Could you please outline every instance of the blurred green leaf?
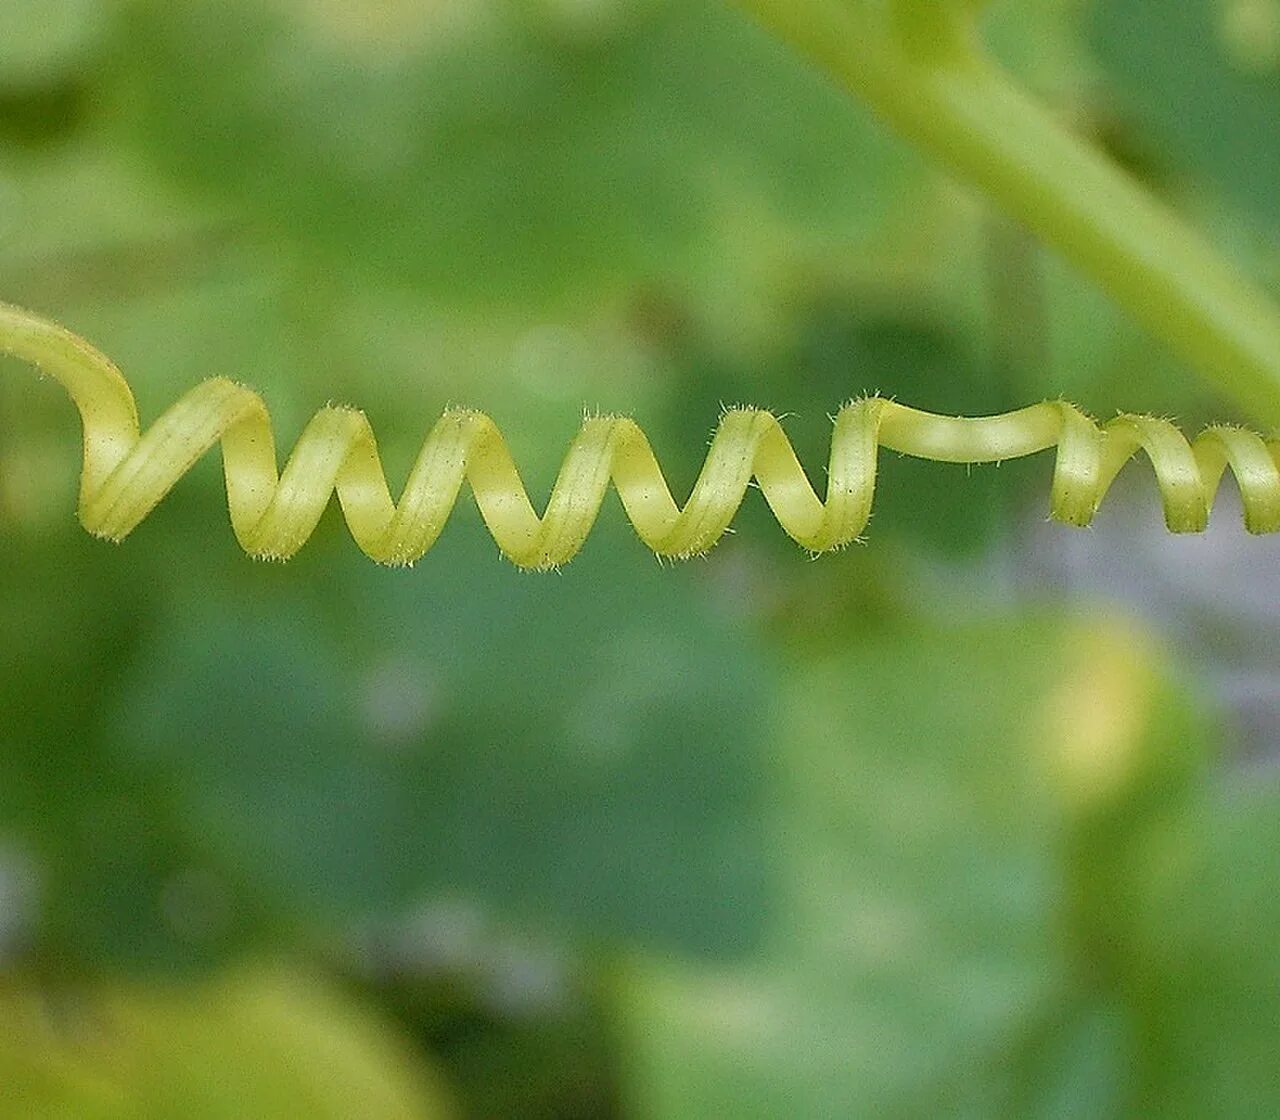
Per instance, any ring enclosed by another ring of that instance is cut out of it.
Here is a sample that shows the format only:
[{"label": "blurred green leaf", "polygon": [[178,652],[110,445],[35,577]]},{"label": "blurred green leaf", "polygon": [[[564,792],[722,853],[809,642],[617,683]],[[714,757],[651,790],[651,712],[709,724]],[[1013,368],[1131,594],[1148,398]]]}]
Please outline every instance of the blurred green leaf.
[{"label": "blurred green leaf", "polygon": [[761,722],[763,676],[751,642],[693,594],[687,578],[648,566],[636,572],[632,551],[580,562],[559,579],[529,581],[503,564],[464,518],[414,573],[389,573],[350,556],[322,608],[279,586],[251,602],[216,592],[202,602],[198,583],[176,583],[177,602],[134,661],[109,734],[120,765],[172,791],[186,842],[213,854],[237,882],[314,921],[388,913],[435,894],[464,892],[475,902],[552,926],[718,953],[752,942],[764,903],[763,850],[752,824],[762,797]]},{"label": "blurred green leaf", "polygon": [[983,39],[1002,64],[1023,84],[1043,98],[1056,100],[1077,95],[1082,85],[1092,78],[1093,63],[1084,41],[1084,12],[1088,5],[1074,0],[993,0],[982,15]]},{"label": "blurred green leaf", "polygon": [[1266,222],[1273,240],[1280,217],[1276,187],[1280,175],[1280,41],[1280,12],[1270,0],[1184,0],[1154,5],[1144,0],[1110,0],[1090,5],[1090,30],[1093,47],[1124,110],[1133,115],[1132,126],[1160,151],[1167,164],[1220,189]]},{"label": "blurred green leaf", "polygon": [[162,574],[134,556],[105,548],[65,522],[37,541],[0,535],[0,566],[7,572],[0,622],[6,640],[0,644],[0,835],[31,853],[38,878],[40,946],[70,970],[107,959],[142,969],[216,959],[247,942],[261,941],[272,907],[238,883],[210,854],[204,837],[186,832],[179,800],[157,774],[121,764],[103,742],[104,716],[127,668],[144,644]]},{"label": "blurred green leaf", "polygon": [[419,284],[447,299],[490,303],[591,291],[597,300],[621,281],[681,274],[691,254],[714,253],[718,269],[738,267],[722,255],[726,232],[778,225],[868,239],[884,220],[919,164],[764,34],[721,5],[618,4],[598,35],[564,37],[551,6],[457,0],[435,5],[265,4],[258,0],[136,5],[124,61],[141,140],[156,159],[191,184],[226,198],[298,241],[322,248],[332,266]]},{"label": "blurred green leaf", "polygon": [[228,1120],[309,1117],[326,1120],[374,1116],[388,1120],[433,1120],[454,1115],[443,1086],[420,1058],[410,1059],[403,1042],[365,1009],[315,979],[275,969],[242,969],[193,986],[175,988],[105,985],[92,992],[47,993],[13,978],[0,985],[0,1074],[7,1114],[37,1120],[75,1117],[79,1120]]},{"label": "blurred green leaf", "polygon": [[116,0],[7,0],[0,8],[0,90],[46,85],[62,81],[88,58],[92,58],[102,46]]},{"label": "blurred green leaf", "polygon": [[464,593],[441,562],[366,601],[367,635],[378,634],[382,658],[420,669],[434,701],[423,749],[405,756],[405,782],[413,792],[414,822],[405,842],[432,886],[469,883],[483,894],[559,914],[586,928],[720,954],[754,942],[766,900],[765,850],[753,824],[768,790],[763,723],[770,687],[758,649],[744,626],[728,622],[707,599],[694,571],[670,572],[649,563],[637,570],[630,531],[619,530],[617,511],[606,511],[617,535],[604,531],[596,559],[573,565],[548,586],[537,586],[468,548],[452,561],[472,574]]},{"label": "blurred green leaf", "polygon": [[[781,799],[770,831],[787,897],[766,952],[745,969],[711,971],[650,959],[637,966],[625,998],[636,1114],[665,1120],[688,1116],[1121,1116],[1125,1101],[1127,1021],[1118,998],[1095,993],[1079,979],[1091,947],[1088,926],[1073,909],[1073,881],[1087,876],[1076,835],[1131,813],[1131,799],[1149,797],[1149,758],[1184,757],[1177,796],[1185,798],[1198,756],[1191,744],[1162,738],[1157,672],[1143,661],[1150,653],[1122,634],[1106,636],[1082,651],[1048,620],[930,627],[880,636],[796,673],[782,712]],[[1121,672],[1099,692],[1075,675],[1098,661]]]},{"label": "blurred green leaf", "polygon": [[1143,1050],[1137,1099],[1144,1116],[1210,1115],[1260,1118],[1280,1113],[1280,1071],[1274,1058],[1280,1047],[1280,855],[1280,790],[1268,775],[1256,787],[1233,794],[1218,792],[1205,797],[1192,827],[1147,846],[1138,865],[1138,905],[1133,913],[1136,936],[1127,980],[1132,1007],[1142,1029]]},{"label": "blurred green leaf", "polygon": [[[245,870],[265,893],[307,912],[365,913],[388,906],[394,895],[388,871],[396,862],[395,844],[385,831],[402,817],[402,797],[388,759],[362,747],[347,696],[341,654],[314,613],[294,602],[261,603],[252,613],[228,604],[221,613],[194,603],[181,624],[164,630],[141,652],[136,679],[125,691],[123,738],[129,765],[177,790],[185,831],[216,854],[222,864]],[[253,633],[254,641],[245,649],[244,634]]]}]

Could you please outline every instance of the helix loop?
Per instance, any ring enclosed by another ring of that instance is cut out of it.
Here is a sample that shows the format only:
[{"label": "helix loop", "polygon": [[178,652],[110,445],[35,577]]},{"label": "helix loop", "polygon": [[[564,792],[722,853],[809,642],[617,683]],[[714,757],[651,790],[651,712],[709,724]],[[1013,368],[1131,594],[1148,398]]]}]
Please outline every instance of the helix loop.
[{"label": "helix loop", "polygon": [[611,485],[643,543],[662,557],[685,558],[706,552],[725,534],[753,479],[785,533],[814,554],[842,547],[862,536],[872,510],[879,448],[949,463],[997,462],[1056,448],[1050,512],[1068,525],[1087,526],[1120,469],[1141,450],[1151,463],[1171,532],[1202,532],[1221,479],[1229,467],[1238,483],[1248,531],[1265,534],[1280,529],[1280,445],[1235,427],[1211,426],[1191,444],[1171,422],[1124,414],[1100,426],[1067,402],[1051,401],[992,417],[943,417],[876,396],[849,401],[834,417],[825,499],[817,495],[777,419],[767,411],[740,407],[724,412],[688,501],[676,503],[644,432],[628,417],[587,417],[568,450],[543,513],[534,509],[501,432],[487,415],[467,408],[446,410],[428,434],[397,502],[391,494],[370,423],[360,410],[330,405],[312,417],[280,471],[269,412],[257,393],[226,378],[212,378],[188,391],[143,433],[129,385],[111,361],[77,336],[30,313],[0,303],[0,349],[26,360],[60,382],[81,412],[84,448],[78,517],[89,532],[118,542],[136,527],[200,457],[220,442],[232,528],[242,548],[256,557],[287,560],[309,539],[334,493],[358,547],[379,563],[407,566],[426,554],[441,532],[466,482],[499,549],[519,567],[549,570],[570,561],[585,543]]}]

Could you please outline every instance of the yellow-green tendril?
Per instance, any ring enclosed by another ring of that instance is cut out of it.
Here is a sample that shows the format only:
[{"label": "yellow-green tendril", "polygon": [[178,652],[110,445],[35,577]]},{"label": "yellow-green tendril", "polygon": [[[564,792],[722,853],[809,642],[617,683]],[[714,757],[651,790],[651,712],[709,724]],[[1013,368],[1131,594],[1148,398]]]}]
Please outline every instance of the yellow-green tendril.
[{"label": "yellow-green tendril", "polygon": [[391,496],[369,422],[357,409],[326,406],[307,425],[281,473],[268,411],[258,394],[225,378],[214,378],[194,387],[142,433],[130,387],[112,362],[76,335],[29,313],[0,303],[0,348],[39,367],[65,387],[81,414],[85,444],[78,517],[89,532],[119,542],[138,524],[204,453],[221,441],[231,523],[242,548],[258,558],[288,559],[308,540],[335,490],[356,544],[376,562],[406,566],[421,557],[441,534],[465,479],[501,552],[522,568],[551,569],[572,559],[585,543],[611,482],[641,540],[659,556],[683,558],[705,553],[723,536],[754,478],[787,535],[814,553],[842,547],[862,535],[871,513],[879,448],[950,463],[998,462],[1057,447],[1051,506],[1054,518],[1072,525],[1087,525],[1119,469],[1140,449],[1154,468],[1168,526],[1174,532],[1202,531],[1225,467],[1230,466],[1239,485],[1247,529],[1259,533],[1280,530],[1280,444],[1236,428],[1211,427],[1190,444],[1168,421],[1125,414],[1100,427],[1066,402],[1046,402],[998,416],[959,419],[923,412],[877,396],[854,400],[835,415],[825,501],[817,496],[778,421],[767,411],[737,407],[724,413],[692,493],[683,508],[675,502],[645,435],[633,421],[619,416],[588,417],[569,449],[542,516],[533,508],[501,433],[483,412],[452,408],[439,419],[424,443],[397,504]]}]

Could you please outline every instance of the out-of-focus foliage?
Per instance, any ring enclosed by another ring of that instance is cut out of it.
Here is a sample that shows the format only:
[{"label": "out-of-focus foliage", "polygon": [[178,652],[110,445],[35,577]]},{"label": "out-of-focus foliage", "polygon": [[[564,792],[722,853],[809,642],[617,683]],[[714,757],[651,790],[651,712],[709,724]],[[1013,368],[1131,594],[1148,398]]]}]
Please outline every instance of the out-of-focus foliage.
[{"label": "out-of-focus foliage", "polygon": [[[1269,776],[1239,796],[1209,760],[1223,733],[1181,652],[1060,592],[1052,604],[1017,602],[1022,545],[1049,484],[1045,460],[967,470],[885,456],[868,546],[810,564],[751,500],[733,537],[702,563],[657,567],[608,505],[585,553],[559,575],[523,576],[503,565],[464,501],[438,545],[412,573],[371,568],[333,518],[287,568],[249,564],[233,543],[212,456],[120,549],[89,540],[73,525],[77,433],[71,408],[23,367],[0,363],[0,959],[10,1013],[0,1014],[0,1116],[66,1116],[69,1097],[11,1104],[19,1067],[59,1093],[95,1093],[103,1116],[338,1115],[354,1090],[366,1115],[441,1115],[448,1095],[464,1115],[502,1117],[1275,1115],[1280,791]],[[678,494],[688,489],[723,403],[775,407],[818,481],[833,409],[872,389],[936,411],[980,414],[1062,394],[1098,412],[1222,413],[1191,377],[1062,264],[913,154],[721,3],[663,0],[9,0],[0,5],[0,296],[65,320],[126,368],[147,420],[201,377],[226,373],[264,393],[286,446],[327,399],[367,408],[395,478],[444,403],[476,404],[498,419],[534,493],[545,493],[585,407],[642,418]],[[1264,277],[1280,277],[1280,214],[1266,196],[1277,67],[1261,51],[1273,4],[996,0],[985,24],[994,50],[1024,81]],[[113,1060],[76,1056],[82,1017],[106,1006]],[[243,970],[262,956],[295,960],[292,972]],[[291,977],[337,973],[348,992]],[[1035,530],[1054,550],[1071,530]]]},{"label": "out-of-focus foliage", "polygon": [[[173,794],[185,834],[243,873],[261,893],[315,918],[387,914],[430,892],[465,890],[487,905],[554,916],[568,927],[598,935],[637,934],[697,950],[724,951],[749,936],[763,904],[762,844],[751,823],[763,801],[762,666],[705,603],[651,564],[638,572],[618,558],[589,580],[570,572],[547,588],[516,580],[477,542],[390,588],[381,572],[361,570],[335,597],[346,619],[285,590],[247,602],[210,588],[161,624],[121,689],[119,714],[108,733],[126,766],[150,772]],[[465,599],[441,569],[446,563],[471,572]]]},{"label": "out-of-focus foliage", "polygon": [[1091,24],[1099,58],[1115,81],[1119,109],[1139,127],[1170,173],[1187,175],[1220,189],[1273,226],[1280,219],[1275,184],[1280,176],[1280,139],[1274,123],[1280,113],[1280,8],[1268,0],[1193,0],[1155,12],[1151,5],[1131,0],[1096,6]]},{"label": "out-of-focus foliage", "polygon": [[1280,1100],[1280,1079],[1272,1059],[1277,1041],[1274,995],[1280,988],[1280,965],[1273,950],[1275,932],[1280,926],[1280,905],[1275,887],[1280,835],[1280,800],[1273,789],[1229,798],[1208,798],[1199,807],[1199,818],[1186,824],[1181,849],[1167,841],[1138,864],[1133,889],[1139,904],[1131,950],[1122,963],[1153,1073],[1142,1086],[1144,1110],[1161,1114],[1185,1112],[1238,1116],[1264,1115]]},{"label": "out-of-focus foliage", "polygon": [[[788,884],[787,903],[756,961],[728,971],[640,965],[632,1017],[642,1115],[1126,1116],[1149,1055],[1134,1053],[1131,1019],[1148,1011],[1109,973],[1140,933],[1124,909],[1152,869],[1135,861],[1167,858],[1167,820],[1185,826],[1192,783],[1201,775],[1200,730],[1134,636],[1110,624],[1065,631],[1058,620],[1030,620],[892,631],[806,666],[784,693],[782,789],[772,842]],[[1147,981],[1173,987],[1182,978],[1177,966],[1151,969]],[[1232,1060],[1222,1041],[1204,1038],[1202,1054]],[[1172,901],[1163,898],[1151,907],[1152,918]],[[1194,995],[1178,1011],[1194,1017]]]},{"label": "out-of-focus foliage", "polygon": [[724,5],[617,0],[580,3],[447,0],[429,4],[392,2],[361,10],[327,0],[265,5],[255,0],[197,0],[182,5],[144,5],[128,25],[130,94],[138,100],[142,143],[182,178],[233,200],[283,232],[322,248],[334,267],[371,271],[394,282],[415,283],[450,300],[474,298],[487,302],[613,291],[620,282],[678,277],[719,241],[740,239],[762,218],[804,224],[825,234],[875,231],[915,162],[844,108],[840,96]]},{"label": "out-of-focus foliage", "polygon": [[0,1037],[0,1074],[8,1116],[74,1116],[80,1120],[133,1117],[143,1120],[183,1116],[198,1120],[236,1120],[247,1116],[283,1120],[303,1115],[321,1120],[345,1120],[373,1116],[394,1120],[439,1120],[455,1114],[436,1078],[408,1055],[402,1042],[350,1001],[311,979],[256,967],[185,987],[106,986],[91,992],[41,993],[18,981],[7,981],[0,991],[5,1028]]}]

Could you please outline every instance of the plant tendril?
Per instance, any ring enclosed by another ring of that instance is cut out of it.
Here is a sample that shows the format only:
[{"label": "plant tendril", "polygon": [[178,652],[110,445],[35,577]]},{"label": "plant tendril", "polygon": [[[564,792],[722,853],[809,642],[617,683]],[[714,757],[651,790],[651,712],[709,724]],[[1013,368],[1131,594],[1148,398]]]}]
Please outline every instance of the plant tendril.
[{"label": "plant tendril", "polygon": [[871,514],[879,448],[948,463],[1000,462],[1057,447],[1050,508],[1056,520],[1087,526],[1119,470],[1140,450],[1152,465],[1170,531],[1202,532],[1224,471],[1230,466],[1241,494],[1246,528],[1257,534],[1280,530],[1280,443],[1234,427],[1212,426],[1190,443],[1168,420],[1124,414],[1100,426],[1067,402],[1049,401],[1000,415],[976,418],[941,417],[875,395],[849,402],[835,415],[825,501],[817,495],[776,417],[762,409],[730,408],[722,417],[687,503],[676,503],[643,430],[624,416],[587,417],[569,448],[542,515],[534,509],[501,432],[487,415],[470,409],[448,409],[428,434],[397,503],[392,498],[369,421],[358,409],[328,405],[309,421],[281,472],[267,406],[255,392],[226,378],[211,378],[187,392],[143,433],[129,384],[111,361],[75,334],[28,312],[0,303],[0,348],[36,366],[62,384],[81,413],[84,450],[78,517],[89,533],[118,542],[130,533],[202,455],[221,442],[231,523],[239,544],[254,557],[287,560],[309,539],[334,492],[357,545],[376,562],[408,566],[427,552],[443,530],[465,480],[498,547],[517,567],[544,570],[564,565],[581,550],[612,484],[642,542],[661,557],[686,558],[707,552],[725,533],[754,479],[786,534],[814,554],[839,548],[860,538]]}]

